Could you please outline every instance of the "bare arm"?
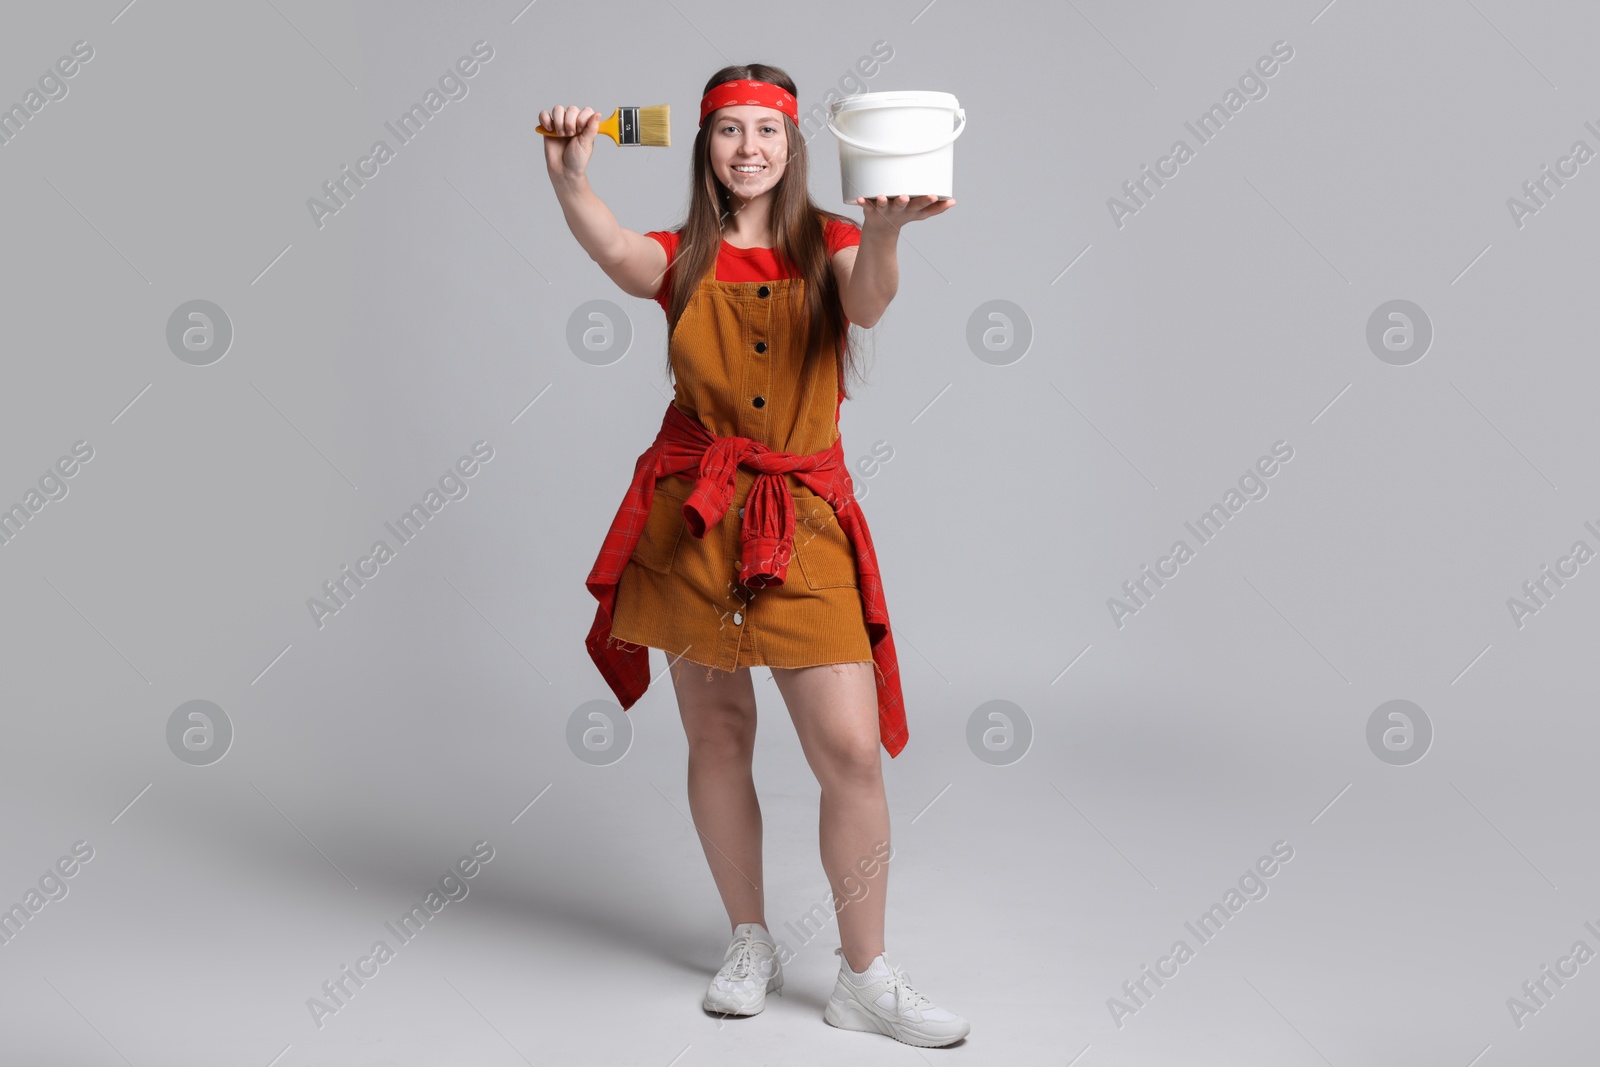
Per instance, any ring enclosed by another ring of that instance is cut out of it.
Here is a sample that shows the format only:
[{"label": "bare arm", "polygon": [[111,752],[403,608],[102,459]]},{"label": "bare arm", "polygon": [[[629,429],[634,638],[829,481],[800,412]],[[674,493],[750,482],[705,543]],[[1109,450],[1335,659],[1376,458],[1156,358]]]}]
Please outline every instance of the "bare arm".
[{"label": "bare arm", "polygon": [[955,204],[955,199],[943,200],[932,194],[916,200],[904,195],[898,198],[879,197],[875,203],[858,197],[857,202],[867,208],[859,246],[842,250],[833,256],[832,263],[839,286],[840,297],[846,318],[864,328],[872,328],[879,321],[898,290],[897,244],[900,227],[906,223],[939,214]]},{"label": "bare arm", "polygon": [[592,108],[558,107],[540,114],[540,124],[547,129],[565,131],[566,137],[544,137],[549,176],[570,230],[589,256],[625,293],[642,298],[653,298],[659,289],[669,261],[660,243],[638,232],[620,226],[612,212],[590,186],[585,172],[601,117]]},{"label": "bare arm", "polygon": [[898,291],[897,235],[863,232],[860,245],[839,250],[832,259],[839,287],[841,301],[846,318],[863,328],[874,327]]}]

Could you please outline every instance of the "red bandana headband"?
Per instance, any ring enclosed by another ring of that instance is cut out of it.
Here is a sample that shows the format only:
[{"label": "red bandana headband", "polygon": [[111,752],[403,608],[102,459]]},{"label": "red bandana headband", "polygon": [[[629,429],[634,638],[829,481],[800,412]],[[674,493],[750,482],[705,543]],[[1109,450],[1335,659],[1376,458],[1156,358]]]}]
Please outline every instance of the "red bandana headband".
[{"label": "red bandana headband", "polygon": [[798,124],[798,109],[796,100],[792,95],[777,85],[757,80],[742,79],[725,82],[715,86],[703,96],[701,103],[700,126],[704,125],[711,113],[721,107],[744,105],[763,105],[775,108],[788,116],[794,123]]}]

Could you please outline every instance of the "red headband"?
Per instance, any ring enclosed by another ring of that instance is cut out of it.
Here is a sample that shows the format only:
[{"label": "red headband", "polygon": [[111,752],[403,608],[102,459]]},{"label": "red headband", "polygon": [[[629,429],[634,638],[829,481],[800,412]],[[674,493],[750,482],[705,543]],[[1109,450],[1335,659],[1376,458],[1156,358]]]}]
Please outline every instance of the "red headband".
[{"label": "red headband", "polygon": [[704,95],[701,102],[700,125],[703,126],[712,112],[721,107],[743,105],[763,105],[775,108],[787,115],[794,123],[798,124],[798,110],[796,101],[792,94],[773,84],[757,80],[741,79],[718,84]]}]

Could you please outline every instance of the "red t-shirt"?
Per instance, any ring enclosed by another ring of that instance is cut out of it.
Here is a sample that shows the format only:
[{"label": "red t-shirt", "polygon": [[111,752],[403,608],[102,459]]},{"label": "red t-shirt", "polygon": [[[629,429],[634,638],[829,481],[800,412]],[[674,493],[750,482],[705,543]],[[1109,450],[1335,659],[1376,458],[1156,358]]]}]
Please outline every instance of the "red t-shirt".
[{"label": "red t-shirt", "polygon": [[[731,282],[759,282],[794,277],[795,273],[779,263],[776,250],[772,248],[740,248],[722,241],[714,275],[715,280]],[[841,249],[859,245],[862,233],[857,226],[829,218],[824,232],[827,254],[830,258]],[[669,310],[670,288],[672,273],[671,263],[680,239],[681,231],[650,231],[644,235],[653,238],[662,245],[668,257],[669,265],[661,286],[654,298],[665,311]]]}]

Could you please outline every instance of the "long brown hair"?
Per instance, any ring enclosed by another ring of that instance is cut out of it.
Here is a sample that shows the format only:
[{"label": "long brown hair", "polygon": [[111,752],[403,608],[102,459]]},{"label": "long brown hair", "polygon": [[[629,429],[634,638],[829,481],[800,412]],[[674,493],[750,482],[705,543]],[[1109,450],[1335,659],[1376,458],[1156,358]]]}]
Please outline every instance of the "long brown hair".
[{"label": "long brown hair", "polygon": [[[846,334],[845,317],[826,248],[823,228],[829,219],[857,225],[851,218],[820,208],[809,195],[807,144],[797,125],[786,115],[780,115],[788,143],[787,163],[774,192],[771,226],[780,263],[787,261],[804,281],[803,321],[808,324],[806,363],[838,347],[841,386],[848,397],[847,379],[860,373],[859,354],[853,338]],[[673,276],[669,294],[668,325],[669,338],[690,298],[720,252],[724,219],[731,217],[733,200],[710,166],[710,144],[714,126],[708,121],[696,134],[693,149],[691,196],[677,251],[670,266]],[[763,64],[725,66],[708,80],[702,93],[730,80],[751,79],[772,83],[795,95],[795,83],[782,69]]]}]

